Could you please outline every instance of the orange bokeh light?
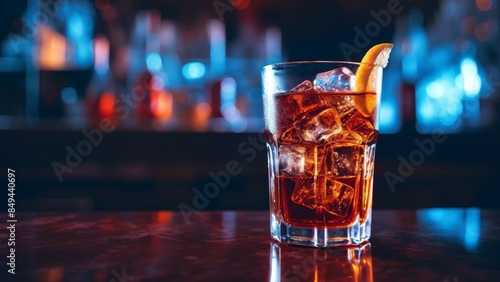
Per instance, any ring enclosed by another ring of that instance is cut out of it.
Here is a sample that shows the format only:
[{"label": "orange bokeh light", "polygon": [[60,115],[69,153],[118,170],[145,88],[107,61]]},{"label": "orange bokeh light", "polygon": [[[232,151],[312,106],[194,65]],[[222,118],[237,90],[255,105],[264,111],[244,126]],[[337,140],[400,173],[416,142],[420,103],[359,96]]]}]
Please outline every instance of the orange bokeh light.
[{"label": "orange bokeh light", "polygon": [[100,10],[104,10],[110,7],[111,3],[111,1],[109,0],[96,0],[95,3],[96,8],[98,8]]},{"label": "orange bokeh light", "polygon": [[173,102],[173,98],[172,93],[171,93],[167,91],[154,91],[154,89],[151,93],[151,100],[150,109],[153,116],[160,118],[168,118],[171,116],[172,112]]},{"label": "orange bokeh light", "polygon": [[477,19],[473,16],[467,16],[469,17],[465,17],[462,22],[462,26],[464,31],[471,34],[474,34],[476,29],[477,23]]},{"label": "orange bokeh light", "polygon": [[486,11],[490,9],[492,5],[492,1],[490,0],[476,0],[476,4],[479,10],[484,11]]},{"label": "orange bokeh light", "polygon": [[172,221],[173,215],[173,213],[169,211],[158,211],[156,214],[155,222],[158,223],[164,224],[168,224]]},{"label": "orange bokeh light", "polygon": [[115,103],[115,96],[113,92],[104,92],[99,101],[99,113],[101,117],[112,117],[114,113]]},{"label": "orange bokeh light", "polygon": [[200,130],[205,130],[208,125],[210,119],[211,111],[211,105],[205,102],[201,102],[196,105],[194,109],[193,118],[193,125],[195,129]]},{"label": "orange bokeh light", "polygon": [[478,25],[475,32],[476,37],[481,41],[486,41],[490,38],[490,34],[486,28],[487,27],[483,24],[479,25]]},{"label": "orange bokeh light", "polygon": [[496,32],[498,27],[498,23],[497,20],[493,19],[490,19],[485,22],[484,23],[484,27],[487,32],[492,33]]},{"label": "orange bokeh light", "polygon": [[46,271],[44,276],[42,277],[41,281],[54,282],[56,282],[63,281],[64,277],[64,268],[62,267],[49,267]]},{"label": "orange bokeh light", "polygon": [[231,0],[231,3],[233,7],[237,9],[242,10],[246,8],[251,4],[251,0]]},{"label": "orange bokeh light", "polygon": [[64,36],[56,31],[52,28],[48,26],[42,24],[38,26],[39,30],[40,41],[39,54],[39,65],[41,69],[64,69],[66,62],[65,54],[66,56],[66,40]]}]

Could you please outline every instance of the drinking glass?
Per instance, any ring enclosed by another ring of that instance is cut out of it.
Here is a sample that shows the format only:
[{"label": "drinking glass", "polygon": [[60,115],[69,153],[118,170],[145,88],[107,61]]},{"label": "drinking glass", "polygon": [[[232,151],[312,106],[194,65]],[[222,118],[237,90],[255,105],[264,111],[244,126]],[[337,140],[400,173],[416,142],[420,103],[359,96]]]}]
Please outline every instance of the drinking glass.
[{"label": "drinking glass", "polygon": [[[364,65],[360,63],[336,61],[305,61],[273,64],[264,67],[262,72],[265,132],[268,160],[270,212],[270,231],[273,238],[283,243],[320,247],[361,244],[370,238],[371,228],[373,177],[376,142],[378,137],[378,112],[380,101],[382,74],[382,67],[374,65]],[[364,72],[371,70],[368,81],[356,81],[356,74],[362,65]]]}]

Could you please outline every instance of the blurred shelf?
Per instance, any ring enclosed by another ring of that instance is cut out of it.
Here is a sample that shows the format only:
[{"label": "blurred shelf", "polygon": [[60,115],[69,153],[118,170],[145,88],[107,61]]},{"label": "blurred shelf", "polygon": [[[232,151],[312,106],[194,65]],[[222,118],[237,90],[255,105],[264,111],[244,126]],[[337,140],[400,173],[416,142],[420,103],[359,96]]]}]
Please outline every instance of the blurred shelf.
[{"label": "blurred shelf", "polygon": [[[136,131],[141,132],[145,131],[160,132],[255,132],[262,132],[264,127],[263,120],[261,117],[240,117],[231,122],[223,118],[213,118],[199,122],[195,122],[191,119],[173,118],[163,120],[161,119],[131,119],[123,121],[117,121],[113,123],[113,131]],[[101,125],[101,119],[90,120],[83,117],[49,118],[42,119],[38,118],[15,117],[9,116],[0,116],[0,130],[33,131],[80,131],[85,128],[99,128]]]},{"label": "blurred shelf", "polygon": [[[190,203],[193,199],[193,188],[201,189],[213,180],[209,174],[224,171],[229,161],[236,161],[241,167],[241,172],[231,177],[230,182],[221,192],[221,196],[212,202],[207,209],[266,209],[268,196],[267,169],[267,160],[265,148],[258,133],[161,131],[147,130],[140,131],[120,130],[107,134],[76,164],[68,163],[69,150],[76,150],[88,138],[78,130],[25,130],[0,130],[0,157],[2,164],[18,170],[19,190],[18,199],[25,209],[36,209],[36,203],[44,199],[89,199],[97,210],[112,209],[176,209],[180,202]],[[416,143],[431,139],[432,135],[410,134],[381,134],[377,145],[374,186],[374,207],[379,208],[410,208],[440,206],[477,206],[500,207],[500,189],[498,182],[500,152],[492,145],[500,143],[500,135],[481,132],[474,134],[451,134],[428,154],[423,154]],[[63,181],[59,181],[53,167],[54,162],[69,166],[70,171],[64,172]],[[386,174],[390,172],[402,177],[391,190]],[[399,173],[404,159],[413,164],[412,172]],[[252,138],[257,145],[251,145]],[[424,156],[420,161],[417,155]]]},{"label": "blurred shelf", "polygon": [[5,73],[18,72],[25,72],[26,70],[26,58],[22,57],[0,57],[0,73],[5,72]]}]

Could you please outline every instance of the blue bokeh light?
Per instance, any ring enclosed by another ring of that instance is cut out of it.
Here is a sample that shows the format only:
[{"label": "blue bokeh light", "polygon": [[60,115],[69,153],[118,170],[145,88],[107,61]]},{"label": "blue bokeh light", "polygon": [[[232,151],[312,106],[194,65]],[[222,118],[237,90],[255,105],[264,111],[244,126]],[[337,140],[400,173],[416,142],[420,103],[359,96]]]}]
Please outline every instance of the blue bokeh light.
[{"label": "blue bokeh light", "polygon": [[149,71],[153,72],[157,72],[161,71],[162,67],[162,61],[161,57],[158,53],[154,52],[152,52],[148,54],[146,58],[146,64]]},{"label": "blue bokeh light", "polygon": [[71,104],[76,102],[77,100],[77,93],[75,89],[71,87],[65,87],[61,92],[61,99],[66,103]]},{"label": "blue bokeh light", "polygon": [[206,71],[206,68],[204,64],[200,62],[189,62],[184,65],[182,69],[182,72],[185,78],[190,79],[197,79],[201,78],[205,75]]},{"label": "blue bokeh light", "polygon": [[481,78],[478,73],[477,63],[471,58],[466,58],[462,60],[460,68],[462,77],[464,94],[469,97],[474,97],[478,95],[481,89]]},{"label": "blue bokeh light", "polygon": [[417,219],[423,229],[436,233],[440,236],[461,241],[465,250],[472,252],[476,251],[479,243],[481,232],[481,214],[479,208],[469,208],[465,209],[455,208],[434,208],[417,211]]}]

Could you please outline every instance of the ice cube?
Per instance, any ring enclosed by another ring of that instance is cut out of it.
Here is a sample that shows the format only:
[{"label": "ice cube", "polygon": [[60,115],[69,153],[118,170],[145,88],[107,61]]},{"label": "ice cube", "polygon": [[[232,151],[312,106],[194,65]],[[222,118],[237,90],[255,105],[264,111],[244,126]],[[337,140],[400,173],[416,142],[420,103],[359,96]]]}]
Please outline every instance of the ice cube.
[{"label": "ice cube", "polygon": [[361,165],[362,158],[364,150],[363,151],[364,146],[358,145],[353,145],[348,142],[342,143],[340,141],[335,143],[327,149],[329,152],[327,158],[327,170],[328,174],[337,177],[356,177]]},{"label": "ice cube", "polygon": [[322,191],[324,191],[325,180],[325,176],[320,176],[315,179],[314,177],[302,178],[298,179],[297,181],[291,198],[294,203],[313,209],[322,207]]},{"label": "ice cube", "polygon": [[281,140],[284,141],[290,141],[294,142],[301,141],[301,140],[296,128],[293,126],[292,126],[287,129],[281,134]]},{"label": "ice cube", "polygon": [[300,114],[301,106],[301,97],[297,95],[279,95],[276,99],[276,108],[282,110],[281,114],[286,118],[290,120],[292,120],[299,112]]},{"label": "ice cube", "polygon": [[[310,109],[315,107],[319,102],[319,98],[314,94],[295,94],[284,94],[276,96],[276,107],[280,112],[278,116],[281,118],[276,118],[276,123],[277,128],[286,128],[290,126],[298,115]],[[272,113],[276,115],[279,113]]]},{"label": "ice cube", "polygon": [[363,144],[363,137],[361,136],[357,133],[353,131],[346,130],[342,130],[337,134],[333,135],[329,138],[327,139],[327,143],[332,145],[335,146],[335,144],[354,145],[359,145]]},{"label": "ice cube", "polygon": [[324,172],[323,168],[326,167],[323,165],[325,158],[325,146],[317,146],[313,144],[295,143],[282,143],[278,150],[279,168],[280,174],[288,176],[298,177],[313,176]]},{"label": "ice cube", "polygon": [[319,99],[317,95],[313,93],[303,94],[297,94],[291,93],[293,94],[278,95],[276,101],[277,101],[276,108],[280,110],[280,113],[289,120],[293,120],[297,115],[315,107],[320,103]]},{"label": "ice cube", "polygon": [[352,205],[355,192],[353,187],[330,178],[326,179],[325,193],[325,197],[323,201],[324,209],[328,212],[341,217],[345,217],[349,215],[350,209]]},{"label": "ice cube", "polygon": [[288,92],[292,93],[296,93],[305,92],[309,91],[313,89],[313,85],[311,81],[307,80],[305,80],[300,84],[295,87]]},{"label": "ice cube", "polygon": [[345,67],[341,67],[329,71],[317,74],[317,75],[314,81],[314,86],[315,90],[322,92],[339,91],[347,91],[352,90],[355,83],[355,76],[353,72],[349,69]]},{"label": "ice cube", "polygon": [[279,148],[279,166],[280,174],[296,177],[309,176],[313,176],[317,174],[319,170],[323,167],[322,163],[324,159],[324,146],[316,146],[312,144],[284,143]]},{"label": "ice cube", "polygon": [[350,130],[354,131],[361,135],[365,140],[365,141],[369,141],[369,136],[373,134],[375,131],[373,124],[365,117],[358,111],[356,110],[345,122],[345,127]]},{"label": "ice cube", "polygon": [[283,145],[279,147],[278,155],[279,159],[279,166],[280,174],[282,173],[291,176],[299,176],[304,172],[306,148],[302,146],[298,145]]},{"label": "ice cube", "polygon": [[319,105],[320,103],[319,97],[314,93],[311,92],[311,93],[299,95],[301,96],[301,112],[304,112],[313,108]]},{"label": "ice cube", "polygon": [[338,113],[340,118],[341,118],[353,111],[355,109],[355,105],[353,99],[351,95],[343,95],[345,94],[338,95],[334,95],[329,94],[325,95],[320,95],[322,101],[326,104],[330,105],[336,109]]},{"label": "ice cube", "polygon": [[335,109],[326,105],[322,105],[311,110],[296,118],[294,125],[297,130],[299,135],[303,141],[306,141],[318,143],[324,141],[333,135],[341,131],[341,126],[339,116]]}]

